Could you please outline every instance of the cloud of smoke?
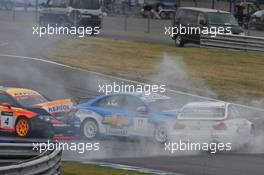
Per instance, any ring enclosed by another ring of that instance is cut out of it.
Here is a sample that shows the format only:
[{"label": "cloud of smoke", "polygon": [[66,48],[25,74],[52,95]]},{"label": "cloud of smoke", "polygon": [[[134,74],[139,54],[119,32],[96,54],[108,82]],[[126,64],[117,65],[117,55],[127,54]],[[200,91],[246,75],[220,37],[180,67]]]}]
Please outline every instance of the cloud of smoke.
[{"label": "cloud of smoke", "polygon": [[205,96],[216,97],[216,94],[212,91],[210,89],[202,79],[194,75],[190,74],[182,58],[181,57],[173,56],[167,53],[163,53],[161,63],[157,65],[155,69],[157,73],[157,74],[154,75],[149,77],[149,80],[155,82],[160,82],[166,85],[170,88],[181,91],[189,92],[193,94],[200,94]]},{"label": "cloud of smoke", "polygon": [[[22,61],[14,61],[11,66],[9,63],[4,66],[2,65],[0,70],[2,75],[1,77],[6,77],[0,81],[9,85],[33,89],[41,92],[49,97],[56,98],[89,96],[98,91],[98,84],[110,84],[114,81],[98,74],[94,75],[90,75],[71,70],[67,68],[57,67],[44,63],[29,62],[20,60]],[[100,152],[87,153],[83,154],[78,154],[69,152],[65,152],[64,155],[76,159],[92,159],[101,158],[124,157],[142,157],[162,155],[168,155],[163,151],[164,147],[159,144],[151,142],[144,138],[133,141],[122,140],[115,138],[110,140],[106,139],[99,140],[102,143]],[[154,76],[150,77],[150,81],[159,81],[166,85],[172,85],[176,84],[174,88],[183,89],[189,92],[196,93],[200,93],[199,89],[203,89],[203,93],[210,95],[214,94],[199,77],[195,77],[189,74],[187,69],[182,59],[173,57],[164,53],[162,63],[156,67],[158,73]],[[263,142],[263,133],[261,133],[252,140],[253,146],[247,151],[252,152],[260,152],[263,150],[261,146]],[[261,114],[256,114],[248,111],[248,116],[261,116]],[[187,103],[183,96],[182,99],[177,99],[177,102],[183,103]],[[180,152],[175,155],[189,154],[195,154],[191,152]],[[262,101],[258,101],[260,107],[263,105]],[[12,72],[8,71],[12,68]],[[118,82],[122,80],[114,80]],[[257,103],[254,100],[253,103]]]}]

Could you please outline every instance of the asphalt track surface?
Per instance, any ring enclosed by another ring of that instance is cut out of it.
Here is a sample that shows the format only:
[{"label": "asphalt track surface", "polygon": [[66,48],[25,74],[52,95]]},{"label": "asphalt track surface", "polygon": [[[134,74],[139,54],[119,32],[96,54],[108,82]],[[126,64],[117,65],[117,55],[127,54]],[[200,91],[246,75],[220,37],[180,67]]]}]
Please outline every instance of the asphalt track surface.
[{"label": "asphalt track surface", "polygon": [[[125,80],[107,76],[91,72],[83,71],[60,65],[19,56],[10,56],[10,54],[15,55],[21,55],[25,56],[43,58],[41,53],[42,49],[50,46],[57,38],[40,40],[35,38],[30,37],[29,31],[17,31],[17,25],[12,23],[5,23],[0,20],[0,84],[7,86],[30,88],[34,89],[47,96],[54,99],[61,98],[66,98],[70,97],[76,99],[79,97],[90,97],[97,94],[99,84],[117,82],[127,82]],[[251,151],[245,151],[244,153],[230,154],[211,155],[204,153],[186,153],[182,152],[172,155],[164,151],[162,146],[155,144],[151,141],[141,140],[134,141],[128,140],[121,140],[116,138],[93,141],[100,143],[100,152],[88,152],[81,154],[75,151],[64,151],[63,156],[64,160],[89,161],[93,160],[131,165],[180,173],[188,174],[201,175],[205,174],[212,175],[263,175],[264,169],[264,155],[261,153],[255,154],[247,153]],[[194,96],[189,96],[185,94],[179,94],[172,91],[167,93],[176,100],[176,105],[179,107],[187,102],[201,100],[201,98]],[[86,142],[83,140],[76,140],[76,142]]]},{"label": "asphalt track surface", "polygon": [[[148,168],[164,170],[172,172],[178,172],[188,174],[212,174],[216,175],[225,174],[240,175],[247,174],[262,175],[264,170],[263,164],[264,162],[264,155],[260,154],[250,154],[246,153],[219,155],[214,155],[194,153],[186,153],[180,152],[175,155],[171,155],[163,150],[163,147],[150,141],[140,140],[137,141],[114,139],[106,139],[95,141],[100,143],[100,151],[98,152],[93,151],[82,154],[75,151],[64,151],[64,160],[89,161],[94,160],[138,166],[142,166]],[[67,67],[37,60],[33,60],[21,57],[4,56],[0,56],[0,82],[8,86],[13,86],[31,88],[36,90],[52,98],[56,98],[88,96],[96,93],[96,84],[112,81],[113,79],[99,74],[95,74],[91,72],[80,71]],[[83,140],[75,140],[78,142],[86,142]],[[174,95],[174,98],[179,98],[179,95]],[[115,81],[120,81],[117,78]]]}]

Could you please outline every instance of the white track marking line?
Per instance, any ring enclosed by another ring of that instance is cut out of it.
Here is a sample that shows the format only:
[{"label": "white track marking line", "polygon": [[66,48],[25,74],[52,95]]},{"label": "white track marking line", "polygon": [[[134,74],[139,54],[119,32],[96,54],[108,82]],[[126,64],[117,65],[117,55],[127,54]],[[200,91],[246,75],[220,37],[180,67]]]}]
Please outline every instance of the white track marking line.
[{"label": "white track marking line", "polygon": [[[55,65],[72,69],[84,72],[91,73],[97,75],[106,77],[122,81],[125,81],[138,84],[146,84],[144,83],[132,80],[127,79],[105,74],[87,70],[63,64],[48,60],[43,60],[45,59],[31,57],[15,55],[4,54],[0,54],[0,57],[2,57],[16,58],[21,59],[38,61]],[[170,89],[166,89],[166,91],[171,92],[177,94],[189,96],[202,99],[205,100],[209,100],[225,102],[226,101],[223,101],[207,97],[205,97],[193,94],[183,92],[175,90]],[[250,109],[264,112],[264,109],[259,108],[250,106],[242,105],[243,104],[230,103],[237,106]]]}]

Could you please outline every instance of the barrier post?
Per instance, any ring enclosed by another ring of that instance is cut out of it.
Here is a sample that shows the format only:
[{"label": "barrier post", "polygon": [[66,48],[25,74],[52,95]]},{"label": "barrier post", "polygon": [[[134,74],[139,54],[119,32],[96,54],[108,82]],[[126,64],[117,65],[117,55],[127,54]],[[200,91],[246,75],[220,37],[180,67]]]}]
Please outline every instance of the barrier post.
[{"label": "barrier post", "polygon": [[148,15],[147,22],[147,29],[146,33],[150,33],[150,15]]},{"label": "barrier post", "polygon": [[124,31],[127,31],[127,20],[128,16],[126,12],[125,14],[124,23]]}]

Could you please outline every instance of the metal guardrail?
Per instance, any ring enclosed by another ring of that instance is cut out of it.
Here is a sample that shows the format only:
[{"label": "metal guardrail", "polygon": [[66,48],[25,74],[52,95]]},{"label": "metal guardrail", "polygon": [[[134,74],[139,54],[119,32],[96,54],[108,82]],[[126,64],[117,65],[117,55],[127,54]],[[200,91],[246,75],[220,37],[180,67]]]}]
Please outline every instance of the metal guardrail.
[{"label": "metal guardrail", "polygon": [[62,153],[62,151],[55,149],[50,151],[46,151],[40,154],[40,153],[33,150],[33,144],[29,143],[0,143],[0,174],[3,175],[60,175],[60,164]]},{"label": "metal guardrail", "polygon": [[201,46],[204,47],[216,47],[221,48],[234,49],[248,51],[259,51],[264,52],[264,37],[243,36],[239,35],[218,35],[215,37],[213,37],[209,35],[201,35]]}]

